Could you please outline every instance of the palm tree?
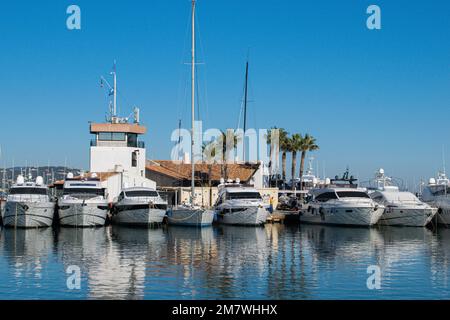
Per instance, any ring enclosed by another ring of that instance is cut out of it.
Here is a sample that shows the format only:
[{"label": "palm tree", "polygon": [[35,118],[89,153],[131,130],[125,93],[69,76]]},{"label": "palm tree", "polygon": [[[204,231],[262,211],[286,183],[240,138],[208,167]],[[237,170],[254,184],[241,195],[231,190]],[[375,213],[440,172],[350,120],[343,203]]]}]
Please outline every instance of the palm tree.
[{"label": "palm tree", "polygon": [[283,129],[280,129],[279,140],[280,138],[280,148],[282,152],[282,179],[284,183],[286,180],[286,163],[287,153],[289,150],[289,139],[288,137],[289,133]]},{"label": "palm tree", "polygon": [[[204,153],[207,150],[211,157],[215,157],[216,156],[215,152],[216,148],[215,147],[219,144],[221,145],[222,149],[222,161],[225,165],[221,167],[221,174],[226,180],[228,177],[228,170],[227,155],[228,157],[227,150],[227,146],[226,139],[227,141],[227,136],[226,132],[222,131],[220,136],[215,140],[207,143],[204,143],[202,147]],[[236,148],[238,143],[240,139],[239,135],[233,134],[233,141],[232,146],[235,150]]]},{"label": "palm tree", "polygon": [[[301,152],[300,172],[299,175],[300,181],[302,181],[303,174],[304,170],[304,163],[307,151],[312,151],[317,150],[320,148],[319,147],[316,143],[316,139],[308,134],[304,134],[306,135],[301,139],[301,145],[299,149]],[[301,183],[301,185],[301,190],[303,187]]]},{"label": "palm tree", "polygon": [[302,137],[301,135],[296,133],[297,134],[293,134],[289,140],[288,146],[289,150],[292,154],[292,158],[291,173],[293,183],[292,184],[292,189],[295,189],[295,185],[294,181],[296,168],[296,163],[297,151],[299,151],[302,145]]}]

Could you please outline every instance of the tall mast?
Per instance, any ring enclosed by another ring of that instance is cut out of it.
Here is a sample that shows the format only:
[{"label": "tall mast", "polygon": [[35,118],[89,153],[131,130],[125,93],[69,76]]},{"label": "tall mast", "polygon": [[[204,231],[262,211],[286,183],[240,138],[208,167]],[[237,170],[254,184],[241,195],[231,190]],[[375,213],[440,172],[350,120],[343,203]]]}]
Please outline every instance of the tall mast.
[{"label": "tall mast", "polygon": [[191,204],[194,205],[195,191],[195,180],[194,182],[195,175],[194,152],[194,137],[195,129],[194,131],[195,117],[195,0],[192,0],[192,53],[191,51],[192,56],[191,67],[191,100],[191,131]]},{"label": "tall mast", "polygon": [[249,65],[247,60],[246,65],[245,83],[244,96],[244,117],[243,132],[244,130],[243,137],[243,158],[244,164],[246,161],[246,147],[245,138],[247,115],[247,106],[248,86],[248,67]]}]

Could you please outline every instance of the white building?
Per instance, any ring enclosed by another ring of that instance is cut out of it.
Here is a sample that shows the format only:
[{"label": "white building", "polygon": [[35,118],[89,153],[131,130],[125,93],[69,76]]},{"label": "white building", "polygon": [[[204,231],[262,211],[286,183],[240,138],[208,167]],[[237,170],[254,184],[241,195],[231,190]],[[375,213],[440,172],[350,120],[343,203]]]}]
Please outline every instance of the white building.
[{"label": "white building", "polygon": [[105,177],[101,182],[107,191],[108,200],[113,201],[119,194],[123,187],[142,186],[156,188],[156,183],[145,177],[146,151],[144,142],[139,140],[140,135],[145,134],[146,128],[136,123],[120,122],[112,121],[109,123],[91,123],[90,128],[90,132],[95,135],[90,147],[90,173],[94,172]]}]

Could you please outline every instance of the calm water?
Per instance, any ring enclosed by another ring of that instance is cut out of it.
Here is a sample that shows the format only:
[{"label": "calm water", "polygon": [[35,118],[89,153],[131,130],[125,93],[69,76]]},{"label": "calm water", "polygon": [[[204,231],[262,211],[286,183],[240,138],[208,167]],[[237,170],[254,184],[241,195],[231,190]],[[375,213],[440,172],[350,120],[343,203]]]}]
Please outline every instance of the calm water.
[{"label": "calm water", "polygon": [[[51,229],[31,230],[4,229],[0,231],[0,299],[226,299],[419,299],[450,299],[450,229],[439,229],[436,233],[420,228],[398,228],[368,229],[314,226],[303,226],[290,227],[276,224],[260,228],[234,227],[212,227],[199,230],[179,227],[168,227],[157,229],[135,229],[116,226],[96,229],[60,229],[58,233]],[[381,290],[369,290],[366,286],[368,265],[379,265],[381,269]],[[81,289],[68,290],[66,268],[71,265],[78,265],[81,269]]]}]

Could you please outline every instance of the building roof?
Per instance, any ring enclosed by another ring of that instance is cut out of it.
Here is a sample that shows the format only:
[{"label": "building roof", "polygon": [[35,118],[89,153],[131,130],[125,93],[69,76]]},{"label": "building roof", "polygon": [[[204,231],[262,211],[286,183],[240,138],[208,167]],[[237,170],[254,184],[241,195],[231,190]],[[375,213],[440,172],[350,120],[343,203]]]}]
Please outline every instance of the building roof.
[{"label": "building roof", "polygon": [[146,132],[146,127],[142,126],[138,124],[122,123],[91,123],[90,126],[90,132],[92,133],[105,132],[122,132],[126,133],[145,134]]},{"label": "building roof", "polygon": [[[168,176],[175,179],[186,180],[191,180],[191,163],[183,163],[179,161],[163,160],[153,160],[147,162],[146,169],[154,172]],[[260,164],[227,164],[227,178],[235,180],[238,177],[242,182],[246,182],[250,180],[258,169]],[[195,180],[206,180],[210,172],[211,174],[210,180],[218,181],[223,177],[222,174],[225,166],[221,164],[196,163],[194,168],[195,172]]]}]

